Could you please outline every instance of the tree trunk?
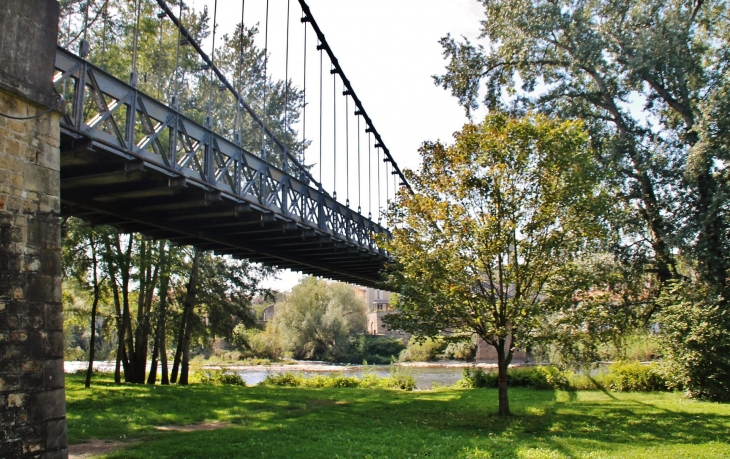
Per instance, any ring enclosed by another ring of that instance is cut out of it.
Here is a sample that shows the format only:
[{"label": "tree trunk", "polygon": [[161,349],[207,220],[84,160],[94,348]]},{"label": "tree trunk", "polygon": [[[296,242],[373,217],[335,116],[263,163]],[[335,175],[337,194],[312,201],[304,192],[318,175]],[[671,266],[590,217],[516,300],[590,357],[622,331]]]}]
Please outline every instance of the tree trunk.
[{"label": "tree trunk", "polygon": [[169,267],[163,245],[161,243],[160,248],[160,256],[159,265],[161,269],[161,283],[158,291],[159,299],[157,327],[154,340],[154,348],[147,384],[155,384],[158,365],[158,355],[162,364],[162,384],[170,384],[167,375],[165,348],[165,325],[166,305],[167,291],[169,283]]},{"label": "tree trunk", "polygon": [[191,336],[193,308],[194,308],[198,276],[200,251],[196,249],[187,292],[185,308],[186,323],[185,324],[185,331],[182,345],[182,356],[179,385],[188,385],[190,341]]},{"label": "tree trunk", "polygon": [[[100,293],[97,270],[97,257],[95,243],[92,239],[91,243],[93,278],[93,300],[91,314],[91,333],[89,347],[89,361],[85,383],[85,387],[89,389],[93,370],[93,363],[95,356],[96,321],[97,311]],[[89,239],[94,237],[92,233]]]},{"label": "tree trunk", "polygon": [[111,244],[109,239],[109,235],[106,235],[104,240],[105,248],[105,261],[107,265],[107,272],[111,283],[116,315],[118,346],[115,367],[114,379],[116,384],[121,384],[121,367],[123,356],[123,350],[125,335],[125,330],[123,324],[123,316],[119,291],[119,286],[117,280],[117,268],[116,263],[113,258]]},{"label": "tree trunk", "polygon": [[508,416],[511,414],[509,405],[508,390],[508,376],[507,372],[512,353],[505,349],[507,342],[506,338],[499,338],[497,344],[496,348],[498,359],[498,415],[503,416]]},{"label": "tree trunk", "polygon": [[176,351],[174,358],[173,363],[171,378],[171,383],[176,383],[179,370],[179,367],[182,355],[182,349],[185,331],[186,319],[186,311],[184,308],[183,314],[181,318],[178,336]]}]

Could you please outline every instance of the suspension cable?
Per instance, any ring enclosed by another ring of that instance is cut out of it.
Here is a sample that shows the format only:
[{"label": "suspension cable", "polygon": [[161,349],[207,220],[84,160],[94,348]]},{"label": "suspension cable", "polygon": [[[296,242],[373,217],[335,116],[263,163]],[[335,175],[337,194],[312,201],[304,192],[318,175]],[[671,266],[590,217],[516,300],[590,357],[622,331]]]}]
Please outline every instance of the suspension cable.
[{"label": "suspension cable", "polygon": [[337,197],[337,158],[336,154],[337,148],[337,139],[336,106],[337,95],[336,86],[336,80],[337,78],[336,73],[333,72],[334,68],[329,72],[333,74],[333,184],[334,182],[333,191],[333,197],[336,201]]},{"label": "suspension cable", "polygon": [[377,176],[378,188],[377,196],[378,210],[378,224],[382,223],[381,222],[381,211],[382,207],[381,202],[381,189],[380,166],[380,149],[376,144],[378,167],[378,172]]},{"label": "suspension cable", "polygon": [[[177,43],[176,49],[175,72],[174,93],[172,103],[173,109],[178,110],[178,102],[179,80],[181,78],[179,64],[179,59],[181,42],[181,30],[178,26]],[[180,23],[182,23],[183,17],[183,1],[180,1],[179,8]]]},{"label": "suspension cable", "polygon": [[80,44],[79,55],[83,58],[87,57],[89,53],[89,43],[87,39],[88,37],[88,24],[89,12],[90,0],[87,0],[85,5],[84,16],[84,21],[83,38]]},{"label": "suspension cable", "polygon": [[[285,105],[284,109],[285,123],[285,139],[289,132],[288,104],[289,84],[288,74],[289,62],[289,34],[290,12],[290,0],[287,0],[287,9],[286,42],[286,51],[285,74]],[[282,151],[282,165],[285,172],[287,171],[287,159],[284,151]]]},{"label": "suspension cable", "polygon": [[209,66],[208,73],[210,81],[209,90],[209,97],[206,124],[208,128],[212,128],[212,111],[213,89],[214,82],[213,73],[212,69],[215,61],[215,42],[217,27],[217,1],[219,0],[214,0],[213,32],[212,36],[211,61],[211,65]]},{"label": "suspension cable", "polygon": [[386,177],[385,175],[386,193],[385,208],[387,209],[388,208],[389,196],[389,185],[388,168],[389,162],[385,162],[385,171]]},{"label": "suspension cable", "polygon": [[[241,23],[240,21],[239,40],[238,79],[238,93],[242,95],[243,89],[242,73],[244,46],[244,22],[245,0],[242,0]],[[236,101],[236,130],[235,139],[236,143],[240,148],[242,145],[242,107],[239,98]]]},{"label": "suspension cable", "polygon": [[137,0],[136,15],[136,19],[134,32],[133,47],[133,53],[132,72],[130,76],[130,85],[137,88],[137,59],[138,37],[139,33],[140,13],[141,0]]},{"label": "suspension cable", "polygon": [[350,204],[349,195],[349,97],[345,93],[345,99],[346,103],[345,110],[345,128],[346,150],[346,205],[348,208]]},{"label": "suspension cable", "polygon": [[372,163],[371,154],[371,133],[367,131],[368,137],[368,218],[372,221],[372,178],[371,167]]},{"label": "suspension cable", "polygon": [[261,158],[266,160],[265,145],[264,141],[265,139],[265,129],[267,113],[266,108],[267,107],[268,83],[267,67],[268,63],[268,35],[269,13],[269,0],[267,0],[266,5],[265,28],[265,39],[264,62],[264,97],[262,115],[262,121],[264,125],[264,128],[261,133]]},{"label": "suspension cable", "polygon": [[318,45],[317,48],[320,52],[320,86],[319,95],[320,99],[319,116],[319,172],[320,183],[323,183],[322,159],[323,151],[322,143],[323,135],[322,137],[323,127],[323,61],[323,54],[321,51],[320,45]]},{"label": "suspension cable", "polygon": [[302,109],[303,113],[302,139],[301,154],[301,160],[302,164],[305,164],[306,135],[306,87],[307,65],[307,34],[306,15],[300,19],[304,26],[304,42],[303,77],[303,105]]},{"label": "suspension cable", "polygon": [[361,117],[357,116],[357,141],[358,145],[357,149],[358,167],[357,179],[358,199],[358,213],[361,213],[361,161],[360,150],[361,146],[360,135],[360,118]]}]

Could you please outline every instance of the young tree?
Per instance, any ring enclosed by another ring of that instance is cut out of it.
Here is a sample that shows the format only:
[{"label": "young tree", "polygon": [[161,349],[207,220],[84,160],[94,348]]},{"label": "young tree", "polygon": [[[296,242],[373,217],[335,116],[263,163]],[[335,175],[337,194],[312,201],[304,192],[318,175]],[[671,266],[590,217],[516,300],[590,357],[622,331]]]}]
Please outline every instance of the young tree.
[{"label": "young tree", "polygon": [[312,277],[307,277],[294,287],[283,303],[277,304],[272,325],[286,348],[293,353],[296,358],[319,359],[337,361],[345,356],[350,349],[353,337],[366,331],[366,315],[364,302],[356,296],[353,287],[342,283],[332,283]]},{"label": "young tree", "polygon": [[500,114],[492,114],[480,125],[467,125],[458,133],[452,146],[427,142],[421,147],[422,165],[419,173],[407,173],[414,192],[401,191],[390,211],[393,239],[383,241],[395,261],[389,268],[386,285],[398,293],[397,312],[384,319],[391,327],[426,337],[457,332],[477,335],[497,350],[499,377],[499,415],[509,415],[507,371],[516,347],[528,348],[542,317],[541,302],[546,284],[560,267],[583,249],[587,240],[598,235],[601,226],[594,216],[598,202],[597,169],[590,152],[587,135],[579,122],[558,122],[539,115],[516,119]]}]

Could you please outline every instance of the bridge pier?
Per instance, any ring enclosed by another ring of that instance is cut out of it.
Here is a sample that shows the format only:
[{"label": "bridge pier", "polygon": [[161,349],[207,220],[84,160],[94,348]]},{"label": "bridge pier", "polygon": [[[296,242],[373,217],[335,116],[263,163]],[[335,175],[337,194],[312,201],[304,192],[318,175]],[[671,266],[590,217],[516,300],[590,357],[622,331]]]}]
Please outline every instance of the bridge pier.
[{"label": "bridge pier", "polygon": [[41,113],[56,102],[52,85],[60,5],[54,0],[1,0],[0,5],[0,63],[0,131],[0,458],[67,458],[67,443],[63,362],[63,323],[61,299],[60,195],[59,114],[53,111],[33,119],[15,120],[3,116],[30,117]]}]

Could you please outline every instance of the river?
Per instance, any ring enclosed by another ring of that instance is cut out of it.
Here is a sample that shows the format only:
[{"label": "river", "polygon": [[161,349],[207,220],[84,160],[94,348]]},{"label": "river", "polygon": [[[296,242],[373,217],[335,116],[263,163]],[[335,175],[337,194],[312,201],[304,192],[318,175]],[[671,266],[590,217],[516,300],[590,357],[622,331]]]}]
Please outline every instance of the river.
[{"label": "river", "polygon": [[[270,374],[289,372],[307,377],[318,375],[327,375],[342,373],[348,376],[362,376],[364,371],[377,374],[379,376],[389,376],[393,371],[414,377],[418,389],[431,389],[435,383],[442,386],[450,386],[461,378],[463,369],[467,364],[451,361],[423,363],[413,363],[390,365],[370,365],[366,368],[362,365],[336,365],[320,362],[297,361],[289,364],[257,365],[223,365],[229,370],[239,373],[248,386],[258,385]],[[87,362],[65,362],[65,372],[73,372],[86,368]],[[114,371],[114,362],[95,362],[94,369],[107,372]],[[486,369],[495,365],[480,364],[478,366]],[[216,365],[212,364],[205,367],[220,368]]]}]

